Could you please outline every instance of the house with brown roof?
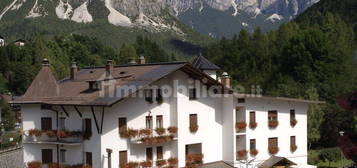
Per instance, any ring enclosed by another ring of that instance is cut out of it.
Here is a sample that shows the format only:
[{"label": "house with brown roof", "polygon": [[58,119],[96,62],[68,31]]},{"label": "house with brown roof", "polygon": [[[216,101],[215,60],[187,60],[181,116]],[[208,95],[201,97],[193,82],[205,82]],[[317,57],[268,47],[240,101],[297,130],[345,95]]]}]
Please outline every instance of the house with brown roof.
[{"label": "house with brown roof", "polygon": [[218,67],[200,55],[192,64],[185,62],[155,63],[145,63],[143,56],[138,64],[133,60],[129,64],[115,66],[110,59],[104,67],[91,67],[80,69],[73,63],[70,76],[61,80],[56,80],[51,71],[49,62],[46,58],[41,69],[24,95],[11,103],[21,105],[23,130],[24,165],[36,161],[40,162],[44,165],[55,164],[63,164],[68,165],[85,164],[96,168],[129,167],[161,167],[165,166],[182,167],[189,165],[201,165],[211,167],[217,164],[228,166],[244,166],[243,161],[248,160],[250,165],[257,165],[268,159],[273,155],[285,157],[298,166],[308,167],[307,162],[307,119],[306,115],[309,104],[319,102],[288,98],[270,97],[255,95],[243,95],[235,93],[231,86],[230,78],[227,72],[217,78]]}]

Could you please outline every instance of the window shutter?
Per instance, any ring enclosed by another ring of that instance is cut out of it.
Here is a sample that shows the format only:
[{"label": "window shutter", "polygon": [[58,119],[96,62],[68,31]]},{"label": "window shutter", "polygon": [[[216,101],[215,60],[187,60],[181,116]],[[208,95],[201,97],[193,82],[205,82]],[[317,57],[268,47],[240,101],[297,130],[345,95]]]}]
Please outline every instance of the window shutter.
[{"label": "window shutter", "polygon": [[273,120],[277,120],[278,114],[279,113],[275,110],[271,110],[273,111],[268,111],[268,119],[269,121]]},{"label": "window shutter", "polygon": [[290,145],[292,146],[296,146],[296,137],[295,136],[291,136],[290,139]]},{"label": "window shutter", "polygon": [[148,129],[152,129],[152,116],[146,116],[146,128]]},{"label": "window shutter", "polygon": [[149,160],[153,160],[153,153],[152,148],[146,148],[146,159]]},{"label": "window shutter", "polygon": [[91,119],[87,118],[86,120],[85,118],[85,132],[87,133],[91,133],[92,132]]},{"label": "window shutter", "polygon": [[157,160],[159,160],[163,159],[163,148],[164,147],[160,146],[158,147],[157,148]]},{"label": "window shutter", "polygon": [[295,118],[295,111],[296,110],[292,109],[290,111],[290,120],[294,120]]},{"label": "window shutter", "polygon": [[53,161],[53,154],[52,149],[42,149],[42,163],[45,164],[52,163]]},{"label": "window shutter", "polygon": [[93,165],[92,158],[92,152],[86,152],[86,163],[87,165],[91,165],[92,166]]},{"label": "window shutter", "polygon": [[190,88],[189,91],[189,100],[193,100],[197,98],[197,96],[196,89],[194,88]]},{"label": "window shutter", "polygon": [[255,123],[256,122],[255,111],[251,111],[250,114],[250,123]]},{"label": "window shutter", "polygon": [[41,118],[41,130],[48,131],[48,130],[52,130],[52,118]]},{"label": "window shutter", "polygon": [[127,122],[126,118],[119,118],[119,123],[118,124],[119,130],[124,129],[128,128],[127,127]]},{"label": "window shutter", "polygon": [[127,157],[127,151],[120,151],[119,154],[119,164],[122,165],[127,163],[128,162]]},{"label": "window shutter", "polygon": [[156,121],[157,119],[156,123],[156,127],[159,128],[163,128],[163,116],[162,115],[158,115],[157,117],[156,115]]},{"label": "window shutter", "polygon": [[195,126],[197,126],[198,122],[197,124],[197,114],[190,114],[190,127]]},{"label": "window shutter", "polygon": [[255,139],[251,139],[250,142],[250,150],[256,149],[256,140]]},{"label": "window shutter", "polygon": [[269,138],[269,145],[268,143],[269,147],[269,148],[274,147],[278,147],[278,138]]}]

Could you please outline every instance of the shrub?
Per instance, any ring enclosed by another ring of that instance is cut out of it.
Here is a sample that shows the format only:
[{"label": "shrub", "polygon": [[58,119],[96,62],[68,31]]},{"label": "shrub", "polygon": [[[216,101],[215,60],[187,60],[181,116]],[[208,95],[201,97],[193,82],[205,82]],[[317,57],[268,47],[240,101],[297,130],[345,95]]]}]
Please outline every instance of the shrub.
[{"label": "shrub", "polygon": [[280,123],[276,120],[272,120],[268,122],[268,126],[271,128],[276,128],[279,124]]},{"label": "shrub", "polygon": [[329,148],[321,150],[319,156],[320,160],[323,160],[328,162],[332,162],[340,160],[340,150],[337,148]]},{"label": "shrub", "polygon": [[164,128],[156,128],[155,131],[158,135],[162,135],[166,133],[166,129]]},{"label": "shrub", "polygon": [[198,128],[198,125],[194,125],[189,127],[190,131],[190,132],[194,133],[197,132]]},{"label": "shrub", "polygon": [[27,163],[28,168],[41,168],[42,167],[42,163],[39,161],[32,161]]},{"label": "shrub", "polygon": [[173,157],[172,157],[167,160],[169,165],[172,166],[174,166],[178,164],[178,159]]},{"label": "shrub", "polygon": [[150,161],[144,161],[140,163],[141,166],[145,168],[153,167],[152,166],[152,162]]},{"label": "shrub", "polygon": [[250,122],[249,125],[250,128],[255,129],[257,127],[257,123],[255,122]]},{"label": "shrub", "polygon": [[250,154],[251,156],[255,156],[259,153],[257,149],[252,149],[251,151],[250,149]]},{"label": "shrub", "polygon": [[29,135],[32,136],[37,136],[35,137],[41,136],[41,131],[37,129],[30,129],[29,131]]},{"label": "shrub", "polygon": [[173,126],[169,127],[167,128],[169,129],[167,129],[170,134],[176,134],[178,130],[178,128]]},{"label": "shrub", "polygon": [[269,147],[268,151],[269,151],[270,154],[274,154],[278,153],[279,149],[278,147]]},{"label": "shrub", "polygon": [[297,120],[295,119],[291,119],[290,121],[290,125],[293,127],[297,124]]},{"label": "shrub", "polygon": [[247,125],[246,122],[242,121],[238,122],[236,124],[236,129],[238,130],[245,129]]},{"label": "shrub", "polygon": [[167,164],[167,161],[165,160],[157,160],[156,162],[156,166],[161,167],[162,167]]}]

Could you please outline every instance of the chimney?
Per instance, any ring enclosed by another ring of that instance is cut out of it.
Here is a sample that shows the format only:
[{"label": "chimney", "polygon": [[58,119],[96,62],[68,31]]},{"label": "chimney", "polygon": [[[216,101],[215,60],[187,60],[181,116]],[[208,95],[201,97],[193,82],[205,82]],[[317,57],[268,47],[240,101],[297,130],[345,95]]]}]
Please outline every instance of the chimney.
[{"label": "chimney", "polygon": [[140,64],[146,64],[146,61],[144,56],[140,56]]},{"label": "chimney", "polygon": [[114,67],[113,66],[113,61],[111,60],[107,60],[106,69],[107,75],[111,75],[113,71]]},{"label": "chimney", "polygon": [[130,58],[129,60],[129,64],[137,64],[136,60],[134,59],[136,58]]},{"label": "chimney", "polygon": [[49,67],[49,61],[46,57],[45,59],[44,57],[42,66],[45,67]]},{"label": "chimney", "polygon": [[230,88],[231,88],[231,79],[227,72],[224,72],[223,75],[222,73],[221,82],[225,87]]},{"label": "chimney", "polygon": [[71,70],[70,74],[71,80],[74,80],[75,78],[76,73],[78,72],[78,68],[76,64],[76,62],[72,62]]}]

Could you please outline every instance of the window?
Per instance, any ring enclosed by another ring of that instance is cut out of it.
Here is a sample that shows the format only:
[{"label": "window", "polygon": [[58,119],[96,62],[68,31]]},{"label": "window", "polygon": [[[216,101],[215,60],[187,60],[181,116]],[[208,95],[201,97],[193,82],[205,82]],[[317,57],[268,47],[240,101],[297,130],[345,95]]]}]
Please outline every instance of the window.
[{"label": "window", "polygon": [[152,103],[153,101],[153,90],[151,89],[145,89],[144,92],[145,101]]},{"label": "window", "polygon": [[162,115],[158,115],[157,117],[156,115],[156,127],[159,128],[163,128],[163,116]]},{"label": "window", "polygon": [[126,130],[127,128],[127,122],[126,118],[119,118],[118,127],[120,132],[120,130]]},{"label": "window", "polygon": [[52,130],[52,119],[50,118],[41,118],[41,130],[47,131]]},{"label": "window", "polygon": [[161,89],[157,89],[156,101],[160,104],[163,102],[162,90]]},{"label": "window", "polygon": [[45,164],[52,163],[53,161],[53,154],[52,149],[43,149],[41,150],[42,156],[42,163]]},{"label": "window", "polygon": [[295,147],[296,145],[296,137],[294,136],[290,136],[290,145],[291,147]]},{"label": "window", "polygon": [[251,111],[249,115],[250,119],[250,123],[256,123],[256,120],[255,111]]},{"label": "window", "polygon": [[65,119],[67,118],[61,117],[59,120],[59,130],[65,130]]},{"label": "window", "polygon": [[85,119],[85,124],[84,122],[85,126],[84,124],[84,129],[86,133],[91,133],[92,131],[91,119],[90,118],[86,118],[88,119]]},{"label": "window", "polygon": [[296,118],[295,119],[296,115],[295,117],[295,111],[296,110],[292,109],[290,111],[290,120],[295,120]]},{"label": "window", "polygon": [[146,148],[146,160],[149,160],[147,161],[152,160],[153,160],[153,153],[152,148]]},{"label": "window", "polygon": [[190,88],[189,91],[189,100],[193,100],[197,99],[197,93],[195,92],[197,92],[196,89],[197,88]]},{"label": "window", "polygon": [[243,98],[238,98],[238,103],[245,103],[245,99]]},{"label": "window", "polygon": [[269,142],[268,147],[271,148],[278,148],[278,138],[269,138]]},{"label": "window", "polygon": [[152,129],[153,128],[152,125],[152,116],[146,116],[146,128],[148,129]]},{"label": "window", "polygon": [[163,159],[163,147],[162,146],[158,146],[157,149],[157,160],[159,160]]},{"label": "window", "polygon": [[92,158],[92,152],[87,152],[85,153],[86,159],[86,164],[92,166],[93,165]]},{"label": "window", "polygon": [[278,112],[275,110],[271,111],[268,111],[268,121],[277,121],[278,119]]},{"label": "window", "polygon": [[65,163],[66,161],[66,150],[65,149],[61,149],[60,152],[60,159],[61,163]]},{"label": "window", "polygon": [[254,139],[250,139],[250,150],[252,150],[256,149],[256,140]]},{"label": "window", "polygon": [[198,118],[197,120],[197,114],[190,114],[189,123],[190,121],[189,125],[190,123],[190,127],[189,127],[191,132],[196,132],[198,129],[198,120],[197,122]]},{"label": "window", "polygon": [[128,162],[127,157],[127,151],[120,151],[119,154],[119,161],[120,165],[123,165],[127,163]]}]

